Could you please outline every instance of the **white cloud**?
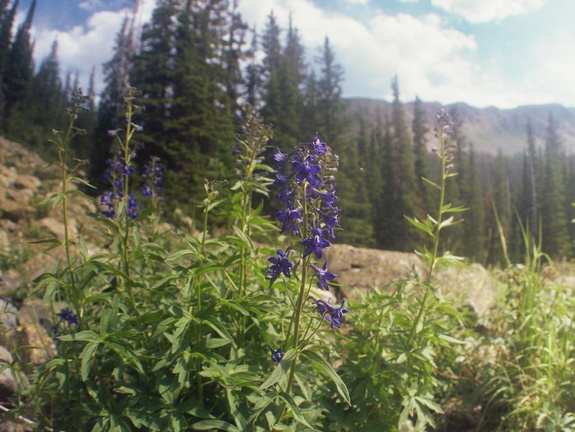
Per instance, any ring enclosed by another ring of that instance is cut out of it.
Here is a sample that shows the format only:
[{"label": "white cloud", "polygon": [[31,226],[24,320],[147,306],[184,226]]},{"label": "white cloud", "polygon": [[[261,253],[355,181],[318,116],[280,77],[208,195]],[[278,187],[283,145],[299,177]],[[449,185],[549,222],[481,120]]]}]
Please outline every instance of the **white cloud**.
[{"label": "white cloud", "polygon": [[431,0],[433,6],[461,16],[471,23],[477,23],[486,22],[494,20],[500,20],[509,16],[518,15],[539,9],[548,1],[546,0]]},{"label": "white cloud", "polygon": [[[345,68],[344,96],[349,97],[356,96],[378,98],[388,98],[391,92],[390,85],[393,76],[398,75],[403,100],[411,100],[418,94],[423,100],[455,101],[464,99],[451,100],[454,96],[463,97],[466,90],[475,86],[477,71],[472,62],[476,46],[475,39],[456,30],[447,28],[437,15],[431,14],[418,18],[405,14],[392,16],[379,12],[368,22],[364,23],[345,15],[325,12],[305,0],[272,0],[269,7],[273,9],[280,25],[286,26],[291,11],[293,21],[300,30],[303,44],[315,55],[315,49],[323,44],[324,39],[327,35],[336,54],[336,60]],[[256,17],[259,21],[258,29],[263,30],[267,12],[254,7],[258,0],[243,1],[242,12],[249,22]]]},{"label": "white cloud", "polygon": [[[261,34],[265,28],[267,17],[272,9],[280,27],[287,28],[291,14],[292,21],[299,30],[310,64],[328,35],[337,59],[345,68],[344,97],[390,98],[390,82],[394,75],[398,74],[402,100],[413,100],[417,94],[422,100],[449,103],[463,101],[476,106],[512,107],[523,104],[557,102],[572,106],[575,99],[575,87],[566,84],[574,81],[569,72],[575,69],[575,61],[570,54],[575,43],[574,36],[567,35],[557,43],[543,44],[533,57],[538,59],[528,71],[517,71],[513,77],[505,77],[498,68],[478,61],[478,45],[481,41],[448,26],[437,14],[416,17],[405,14],[389,15],[375,10],[369,21],[361,21],[344,14],[322,10],[309,0],[266,0],[264,8],[260,0],[241,0],[240,7],[243,18]],[[33,28],[36,65],[48,55],[54,38],[58,40],[60,65],[63,72],[79,72],[82,86],[86,87],[91,69],[95,64],[98,92],[103,89],[101,65],[112,57],[116,35],[127,11],[101,11],[93,14],[85,25],[75,27],[66,32],[43,28]],[[144,0],[139,15],[139,23],[148,22],[155,5],[155,0]],[[533,7],[539,0],[507,0],[512,4]],[[447,5],[454,5],[456,0],[432,0]],[[483,3],[499,4],[499,0],[491,0]],[[461,0],[460,5],[468,4],[470,0]]]},{"label": "white cloud", "polygon": [[84,9],[90,11],[96,11],[102,9],[104,6],[102,0],[88,0],[81,2],[78,6],[79,8]]},{"label": "white cloud", "polygon": [[[99,93],[103,88],[103,80],[101,65],[112,58],[116,36],[124,19],[130,11],[126,9],[118,11],[102,11],[92,14],[85,24],[74,27],[68,31],[62,31],[54,29],[33,27],[32,34],[34,41],[34,55],[37,66],[49,54],[54,40],[58,41],[58,58],[63,74],[71,73],[80,75],[80,85],[86,88],[93,67],[95,67],[96,75],[96,89]],[[149,20],[155,5],[155,0],[143,0],[141,4],[137,19],[141,22],[145,22]],[[94,6],[100,2],[96,0],[91,0],[83,3],[84,6]]]},{"label": "white cloud", "polygon": [[370,0],[344,0],[345,3],[348,3],[354,5],[367,5],[369,1]]}]

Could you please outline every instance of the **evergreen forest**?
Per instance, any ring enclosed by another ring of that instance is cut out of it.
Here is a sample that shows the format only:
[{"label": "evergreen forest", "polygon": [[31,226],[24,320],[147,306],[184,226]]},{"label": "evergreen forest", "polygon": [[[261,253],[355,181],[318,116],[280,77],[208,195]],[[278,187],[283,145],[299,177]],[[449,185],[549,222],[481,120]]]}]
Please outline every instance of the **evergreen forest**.
[{"label": "evergreen forest", "polygon": [[[420,99],[415,100],[410,123],[400,93],[401,76],[390,82],[393,97],[388,110],[378,112],[375,124],[359,116],[351,116],[341,92],[345,73],[327,36],[322,47],[303,47],[297,22],[290,22],[289,28],[282,28],[271,11],[264,29],[250,29],[238,11],[236,0],[158,0],[151,21],[138,28],[132,16],[127,16],[115,39],[114,55],[102,66],[106,86],[96,94],[94,72],[87,83],[59,67],[57,40],[46,58],[35,65],[31,32],[36,2],[32,4],[23,22],[15,28],[18,1],[0,0],[0,135],[21,143],[52,161],[57,155],[48,143],[55,125],[65,124],[64,107],[69,106],[74,90],[82,87],[89,98],[89,109],[79,114],[78,126],[87,132],[76,140],[73,150],[76,158],[90,162],[84,167],[84,176],[101,191],[106,185],[104,176],[114,150],[111,132],[121,127],[124,114],[122,96],[127,86],[137,88],[135,124],[143,131],[136,161],[142,167],[153,156],[160,158],[166,170],[165,207],[168,219],[177,207],[194,218],[204,191],[204,180],[229,179],[235,163],[234,140],[252,106],[274,130],[265,157],[269,160],[275,147],[285,152],[307,136],[311,142],[316,133],[339,154],[339,169],[336,178],[341,209],[341,229],[337,234],[337,243],[409,252],[428,240],[406,220],[407,214],[421,220],[436,214],[437,191],[426,179],[436,179],[441,168],[428,133],[436,126],[428,123]],[[475,151],[473,143],[462,133],[462,120],[453,108],[454,163],[459,174],[447,190],[447,201],[470,210],[455,216],[467,222],[456,225],[442,240],[442,248],[477,262],[491,265],[515,262],[525,254],[522,232],[528,232],[550,257],[570,258],[575,254],[574,243],[575,161],[563,147],[553,115],[549,113],[544,145],[537,145],[528,118],[525,124],[525,144],[523,153],[491,155]],[[268,214],[277,212],[271,199],[262,203]],[[315,53],[313,63],[307,61],[309,51]]]}]

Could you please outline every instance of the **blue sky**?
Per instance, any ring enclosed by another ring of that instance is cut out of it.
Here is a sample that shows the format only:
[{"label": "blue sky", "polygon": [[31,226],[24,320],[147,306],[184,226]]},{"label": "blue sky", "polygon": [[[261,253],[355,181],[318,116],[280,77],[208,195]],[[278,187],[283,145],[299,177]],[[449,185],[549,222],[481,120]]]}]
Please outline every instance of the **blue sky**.
[{"label": "blue sky", "polygon": [[[409,101],[418,96],[423,100],[445,103],[463,102],[480,107],[492,106],[511,108],[521,105],[560,103],[566,106],[575,106],[575,1],[571,0],[238,0],[245,21],[260,30],[265,27],[266,18],[272,9],[281,26],[287,27],[290,14],[294,24],[299,30],[310,61],[317,55],[325,37],[329,37],[338,61],[345,69],[344,97],[390,98],[390,80],[398,74],[402,100]],[[39,0],[34,22],[35,54],[37,63],[48,54],[53,40],[58,39],[62,71],[78,71],[85,83],[94,64],[97,68],[98,86],[101,87],[101,63],[111,58],[115,35],[127,11],[136,0]],[[155,0],[140,0],[139,18],[144,23],[151,15]],[[32,0],[21,0],[20,20]]]}]

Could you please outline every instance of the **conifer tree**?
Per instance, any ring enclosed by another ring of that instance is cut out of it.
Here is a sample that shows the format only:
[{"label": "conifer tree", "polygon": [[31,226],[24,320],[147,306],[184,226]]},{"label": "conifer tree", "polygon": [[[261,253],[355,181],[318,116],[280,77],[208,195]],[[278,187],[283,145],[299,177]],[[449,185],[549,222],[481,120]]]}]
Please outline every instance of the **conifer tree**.
[{"label": "conifer tree", "polygon": [[491,210],[494,216],[494,223],[491,230],[492,237],[490,241],[491,248],[489,252],[489,259],[490,263],[495,264],[506,265],[510,264],[509,259],[509,254],[510,246],[509,239],[513,238],[511,229],[512,207],[512,203],[510,181],[508,174],[509,170],[501,151],[498,152],[496,162],[491,203]]},{"label": "conifer tree", "polygon": [[411,251],[421,244],[422,234],[405,220],[405,216],[415,217],[421,220],[425,219],[425,214],[417,195],[417,183],[413,153],[413,144],[405,118],[405,113],[403,105],[399,97],[399,90],[397,78],[392,81],[393,98],[392,109],[392,120],[393,134],[391,154],[387,155],[394,164],[388,168],[390,170],[388,191],[389,195],[388,205],[392,206],[391,219],[393,226],[389,233],[390,248],[396,250]]},{"label": "conifer tree", "polygon": [[414,151],[414,157],[415,171],[417,180],[419,201],[423,204],[424,210],[427,213],[434,211],[433,206],[437,201],[435,197],[436,190],[428,183],[424,181],[424,177],[429,179],[430,174],[429,161],[429,154],[427,148],[427,140],[426,136],[429,131],[425,116],[425,111],[422,103],[418,96],[416,98],[414,108],[414,116],[412,124]]},{"label": "conifer tree", "polygon": [[484,196],[478,171],[475,153],[471,145],[466,165],[462,169],[467,170],[466,177],[465,194],[466,200],[465,205],[468,209],[465,213],[463,224],[463,256],[467,257],[473,262],[484,263],[487,257],[486,231],[485,220],[485,209]]},{"label": "conifer tree", "polygon": [[343,70],[342,66],[335,62],[335,54],[329,42],[326,36],[321,54],[318,60],[321,72],[319,77],[318,84],[319,95],[317,103],[317,107],[320,123],[317,127],[329,143],[337,149],[336,141],[341,138],[345,125],[343,114],[344,107],[341,97],[342,91],[341,86],[343,79]]},{"label": "conifer tree", "polygon": [[535,139],[532,126],[530,119],[526,122],[527,144],[527,150],[524,157],[523,180],[521,210],[524,227],[529,230],[530,235],[535,239],[538,239],[539,225],[539,217],[537,183],[538,168],[537,165],[537,157],[535,143]]},{"label": "conifer tree", "polygon": [[545,151],[545,167],[544,180],[542,192],[542,204],[541,209],[543,246],[542,247],[543,251],[554,257],[563,257],[568,255],[570,251],[570,247],[568,235],[568,223],[565,206],[566,200],[564,178],[564,174],[562,162],[564,157],[561,140],[558,135],[556,121],[550,111],[546,130]]},{"label": "conifer tree", "polygon": [[[264,76],[262,113],[265,121],[273,126],[273,138],[270,143],[284,150],[292,147],[298,141],[302,128],[303,99],[302,90],[305,75],[304,50],[300,43],[299,34],[291,24],[288,30],[285,50],[280,41],[281,30],[274,15],[270,13],[265,31],[262,36],[262,47],[265,55],[262,70]],[[322,135],[323,140],[327,142],[327,138]]]},{"label": "conifer tree", "polygon": [[[111,59],[102,66],[105,86],[100,96],[95,129],[93,136],[94,143],[91,150],[90,161],[90,177],[91,183],[100,189],[105,186],[103,176],[106,167],[106,162],[110,157],[110,147],[112,140],[108,134],[108,130],[114,130],[121,126],[120,122],[123,115],[124,103],[123,97],[126,89],[130,84],[130,75],[132,71],[132,64],[135,54],[134,50],[133,29],[129,18],[125,17],[115,39],[114,53]],[[68,94],[70,90],[70,77],[68,74],[67,82]]]},{"label": "conifer tree", "polygon": [[366,172],[360,157],[360,148],[365,149],[368,145],[368,138],[365,124],[363,121],[360,125],[360,133],[356,141],[346,141],[339,151],[341,155],[339,169],[336,177],[338,188],[338,194],[340,205],[342,209],[341,222],[342,231],[338,235],[338,241],[356,246],[373,247],[375,243],[372,215],[372,207],[369,197],[368,188],[373,186],[371,176]]},{"label": "conifer tree", "polygon": [[384,148],[387,147],[392,148],[390,143],[388,147],[384,144],[387,142],[391,143],[391,134],[388,121],[386,124],[384,133],[384,124],[381,112],[378,110],[376,117],[376,125],[371,131],[370,139],[368,148],[365,154],[365,164],[366,182],[369,183],[368,192],[369,200],[372,206],[372,213],[371,217],[373,228],[375,243],[375,247],[381,248],[385,248],[387,235],[386,212],[388,208],[386,200],[386,191],[384,179],[384,175],[388,166],[386,155]]},{"label": "conifer tree", "polygon": [[263,85],[262,72],[262,66],[256,60],[256,55],[259,49],[258,36],[254,28],[252,31],[252,39],[250,48],[246,53],[246,59],[248,62],[245,72],[245,90],[244,92],[247,104],[254,107],[260,107],[262,99],[262,89]]},{"label": "conifer tree", "polygon": [[15,138],[22,138],[18,135],[26,130],[31,118],[31,95],[34,66],[32,54],[33,50],[30,33],[37,0],[33,0],[24,22],[19,26],[16,35],[8,53],[5,73],[3,77],[4,81],[5,95],[5,118],[6,120],[4,129],[8,131],[10,135]]},{"label": "conifer tree", "polygon": [[212,9],[222,5],[215,3],[194,10],[190,8],[179,13],[175,44],[176,54],[174,61],[174,96],[170,119],[167,124],[172,135],[166,146],[170,158],[174,178],[168,173],[168,180],[172,180],[170,193],[172,198],[188,195],[199,197],[203,190],[203,178],[224,178],[227,174],[227,169],[231,163],[232,139],[234,132],[232,106],[238,101],[230,101],[223,82],[225,64],[221,56],[223,52],[220,39],[221,9]]},{"label": "conifer tree", "polygon": [[42,62],[37,73],[34,77],[32,86],[33,116],[33,123],[34,127],[49,130],[54,127],[58,127],[57,120],[60,115],[62,87],[57,51],[58,46],[57,41],[54,41],[50,53]]},{"label": "conifer tree", "polygon": [[2,126],[5,115],[6,96],[4,87],[5,77],[10,49],[11,43],[12,30],[15,16],[19,1],[16,0],[9,10],[10,0],[0,0],[0,129]]}]

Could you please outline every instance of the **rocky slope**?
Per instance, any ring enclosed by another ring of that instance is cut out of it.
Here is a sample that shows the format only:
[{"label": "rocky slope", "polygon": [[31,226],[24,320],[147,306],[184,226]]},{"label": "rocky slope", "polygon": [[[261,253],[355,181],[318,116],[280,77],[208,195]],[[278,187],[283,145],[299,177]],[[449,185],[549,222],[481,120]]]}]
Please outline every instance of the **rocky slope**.
[{"label": "rocky slope", "polygon": [[[494,107],[482,108],[476,108],[463,103],[458,103],[444,106],[434,102],[423,102],[423,107],[426,113],[427,122],[432,128],[435,123],[435,115],[442,107],[448,111],[455,109],[463,122],[462,129],[469,143],[472,143],[476,152],[495,154],[500,151],[505,154],[511,154],[525,151],[527,144],[526,126],[527,120],[531,121],[535,137],[539,147],[543,143],[549,115],[552,114],[558,128],[558,132],[568,153],[575,152],[575,108],[567,108],[557,104],[543,105],[523,106],[512,109],[499,109]],[[387,114],[391,112],[391,103],[381,100],[359,98],[346,99],[347,113],[355,119],[364,118],[368,125],[375,125],[379,116],[384,119]],[[404,104],[409,125],[413,118],[413,102]],[[434,141],[433,134],[431,130],[427,139],[431,146]]]}]

